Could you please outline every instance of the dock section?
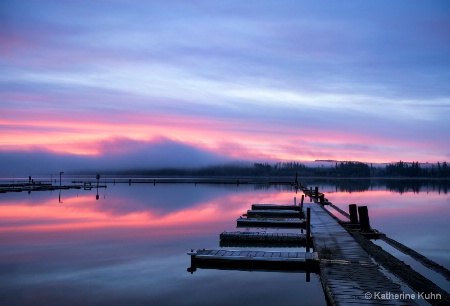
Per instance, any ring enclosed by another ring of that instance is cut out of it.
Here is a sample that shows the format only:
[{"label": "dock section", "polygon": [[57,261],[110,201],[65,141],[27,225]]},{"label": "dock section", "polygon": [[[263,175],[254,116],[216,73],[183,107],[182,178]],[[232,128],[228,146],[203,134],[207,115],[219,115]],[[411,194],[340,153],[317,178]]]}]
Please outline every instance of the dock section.
[{"label": "dock section", "polygon": [[298,218],[245,218],[241,217],[237,219],[237,227],[245,227],[245,228],[249,227],[270,228],[295,228],[302,229],[306,228],[306,221]]},{"label": "dock section", "polygon": [[246,214],[247,217],[256,218],[268,217],[271,218],[302,218],[303,214],[299,211],[295,210],[278,210],[271,209],[267,210],[248,210]]},{"label": "dock section", "polygon": [[274,204],[252,204],[252,210],[293,210],[300,211],[300,206],[294,205]]},{"label": "dock section", "polygon": [[318,273],[319,265],[318,259],[316,253],[300,252],[281,252],[259,251],[226,250],[222,249],[216,250],[206,249],[200,249],[196,251],[192,250],[187,254],[191,256],[191,273],[197,268],[235,269],[250,270],[275,270],[279,271],[283,270],[294,271],[311,272]]},{"label": "dock section", "polygon": [[235,231],[231,232],[229,231],[225,231],[220,234],[220,246],[229,246],[234,247],[238,246],[251,247],[249,246],[258,247],[302,247],[306,246],[306,235],[299,233],[289,233],[267,232],[261,232],[255,231],[251,232],[243,231]]}]

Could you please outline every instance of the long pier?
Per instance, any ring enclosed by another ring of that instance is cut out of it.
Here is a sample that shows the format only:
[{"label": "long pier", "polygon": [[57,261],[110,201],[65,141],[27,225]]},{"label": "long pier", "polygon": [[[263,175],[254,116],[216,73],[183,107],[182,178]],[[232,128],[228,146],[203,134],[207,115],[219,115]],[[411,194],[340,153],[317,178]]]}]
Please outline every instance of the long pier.
[{"label": "long pier", "polygon": [[70,185],[59,185],[50,183],[36,182],[31,183],[20,183],[4,184],[0,184],[0,193],[15,192],[20,192],[51,191],[58,190],[79,189],[90,190],[96,188],[107,188],[107,185],[102,185],[92,184],[91,182],[87,183],[86,182],[82,183],[77,183]]},{"label": "long pier", "polygon": [[313,238],[314,249],[318,252],[320,260],[320,275],[323,287],[328,300],[334,305],[378,305],[382,304],[397,305],[417,305],[414,301],[410,299],[401,298],[393,300],[384,301],[379,298],[379,293],[388,293],[401,297],[405,294],[401,289],[400,285],[394,282],[381,272],[379,267],[345,229],[337,222],[331,216],[321,205],[313,204],[307,206],[311,209],[311,231]]}]

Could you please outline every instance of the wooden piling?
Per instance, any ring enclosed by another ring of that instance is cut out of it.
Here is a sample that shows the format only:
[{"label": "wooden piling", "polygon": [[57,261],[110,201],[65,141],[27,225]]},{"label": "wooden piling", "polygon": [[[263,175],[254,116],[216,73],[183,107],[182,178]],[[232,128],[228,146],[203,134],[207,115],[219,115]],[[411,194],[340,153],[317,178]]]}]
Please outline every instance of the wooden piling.
[{"label": "wooden piling", "polygon": [[310,227],[311,221],[311,210],[309,206],[307,209],[306,227],[306,236],[307,252],[309,252],[309,247],[311,243],[311,231]]},{"label": "wooden piling", "polygon": [[358,218],[357,205],[355,204],[349,204],[350,222],[352,224],[358,224]]},{"label": "wooden piling", "polygon": [[319,194],[319,188],[317,185],[315,188],[315,197],[318,198]]},{"label": "wooden piling", "polygon": [[301,197],[300,212],[304,211],[303,210],[304,196],[303,194]]},{"label": "wooden piling", "polygon": [[319,198],[319,202],[323,204],[324,202],[324,194],[320,194]]},{"label": "wooden piling", "polygon": [[367,206],[359,206],[358,209],[359,218],[360,222],[361,228],[363,231],[370,231],[371,227],[370,226],[369,218]]}]

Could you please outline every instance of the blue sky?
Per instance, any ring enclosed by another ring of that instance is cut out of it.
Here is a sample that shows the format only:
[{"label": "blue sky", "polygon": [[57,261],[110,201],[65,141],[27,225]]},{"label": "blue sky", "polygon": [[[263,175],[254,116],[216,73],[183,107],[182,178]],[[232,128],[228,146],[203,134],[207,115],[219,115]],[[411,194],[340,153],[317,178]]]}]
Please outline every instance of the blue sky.
[{"label": "blue sky", "polygon": [[[430,162],[449,160],[450,68],[450,3],[445,1],[74,1],[0,1],[0,151],[10,168],[21,169],[14,156],[41,156],[76,159],[82,162],[108,156],[123,160],[128,156],[143,156],[134,159],[151,167],[184,163],[192,166],[237,160],[267,161],[328,159],[391,162],[400,160]],[[170,154],[175,146],[187,154]],[[158,156],[151,160],[144,158],[150,153]]]}]

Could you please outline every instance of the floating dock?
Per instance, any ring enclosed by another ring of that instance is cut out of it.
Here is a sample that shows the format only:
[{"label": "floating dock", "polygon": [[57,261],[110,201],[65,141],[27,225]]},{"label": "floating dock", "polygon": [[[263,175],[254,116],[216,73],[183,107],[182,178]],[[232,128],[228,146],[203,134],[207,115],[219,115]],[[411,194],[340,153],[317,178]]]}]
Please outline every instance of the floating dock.
[{"label": "floating dock", "polygon": [[243,218],[241,217],[237,219],[237,227],[241,227],[250,228],[250,227],[267,228],[306,228],[306,221],[298,218]]},{"label": "floating dock", "polygon": [[57,185],[53,185],[50,183],[45,183],[37,182],[35,183],[26,183],[4,184],[0,184],[0,193],[15,192],[20,192],[51,191],[58,190],[79,189],[90,190],[96,188],[105,188],[108,186],[104,185],[61,185],[63,186]]},{"label": "floating dock", "polygon": [[226,250],[221,249],[217,250],[206,249],[199,249],[188,253],[191,257],[191,273],[197,268],[235,269],[252,270],[283,270],[294,271],[313,272],[318,273],[319,263],[316,253],[300,252],[280,252],[258,251]]},{"label": "floating dock", "polygon": [[301,207],[296,205],[292,205],[274,204],[252,204],[252,210],[291,210],[300,211]]},{"label": "floating dock", "polygon": [[303,216],[302,212],[294,210],[280,210],[270,209],[268,210],[248,210],[246,214],[247,217],[252,218],[270,217],[273,218],[299,218],[303,217]]},{"label": "floating dock", "polygon": [[233,232],[225,231],[220,234],[220,246],[255,246],[268,247],[272,246],[285,247],[297,247],[306,246],[306,235],[299,233],[287,233],[265,232],[243,232],[239,231]]}]

